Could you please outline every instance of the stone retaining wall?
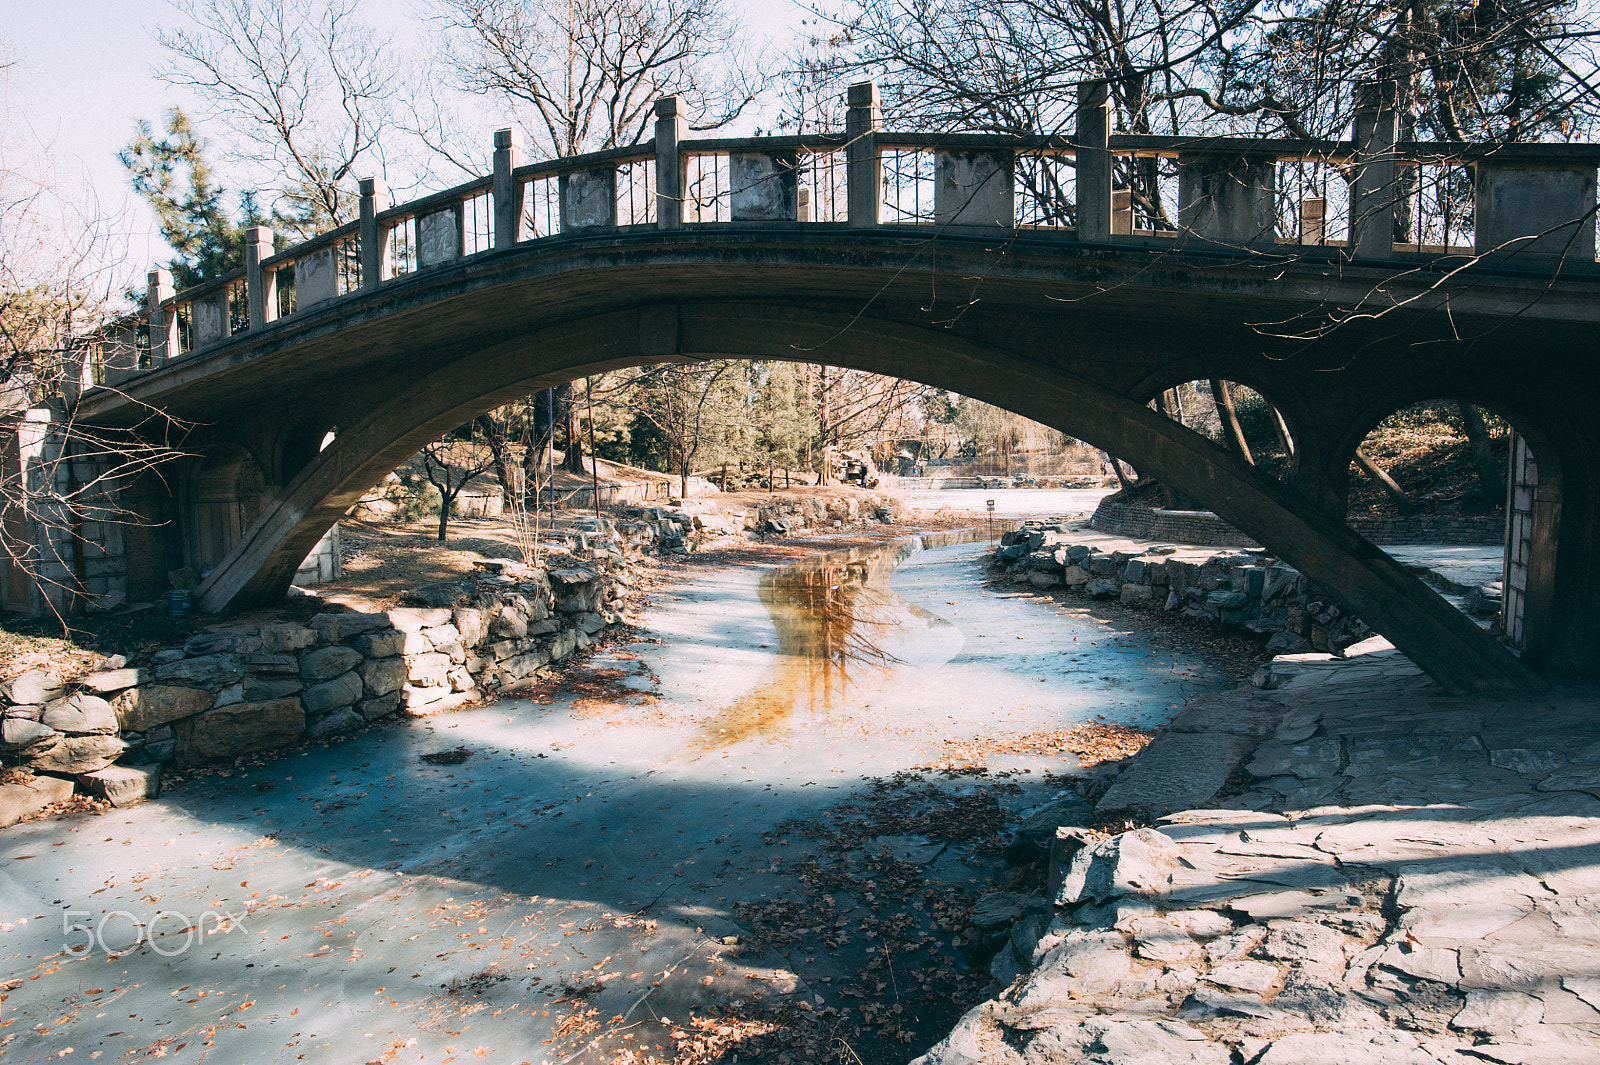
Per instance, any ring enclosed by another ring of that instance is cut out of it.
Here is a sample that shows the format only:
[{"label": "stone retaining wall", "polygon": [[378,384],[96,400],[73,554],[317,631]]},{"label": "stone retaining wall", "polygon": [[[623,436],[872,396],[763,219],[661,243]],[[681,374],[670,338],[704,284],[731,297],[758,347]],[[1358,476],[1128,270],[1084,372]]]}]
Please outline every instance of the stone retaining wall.
[{"label": "stone retaining wall", "polygon": [[[1108,501],[1101,501],[1090,524],[1098,530],[1139,539],[1166,540],[1192,545],[1255,547],[1255,542],[1209,511],[1184,511],[1146,508]],[[1418,515],[1409,517],[1348,519],[1349,527],[1375,544],[1500,544],[1504,542],[1505,522],[1502,517],[1466,515]]]},{"label": "stone retaining wall", "polygon": [[585,559],[547,569],[507,559],[484,559],[476,572],[413,590],[414,606],[375,613],[327,612],[296,622],[222,624],[134,665],[114,655],[95,672],[70,681],[36,670],[0,684],[0,760],[37,773],[30,783],[0,784],[0,828],[70,795],[73,785],[121,803],[155,795],[162,767],[214,763],[311,739],[331,737],[395,714],[425,715],[456,708],[476,697],[528,685],[551,666],[590,646],[602,630],[621,621],[617,608],[631,587],[630,555],[688,553],[709,536],[766,528],[780,535],[805,526],[893,520],[893,507],[887,499],[849,495],[725,511],[691,499],[685,509],[633,508],[619,518],[575,518],[569,538]]},{"label": "stone retaining wall", "polygon": [[1217,554],[1201,562],[1177,560],[1173,546],[1153,546],[1143,553],[1101,552],[1097,547],[1076,543],[1065,525],[1030,522],[1005,534],[992,563],[1005,568],[1017,579],[1040,589],[1073,588],[1096,599],[1115,599],[1125,603],[1158,605],[1164,609],[1269,636],[1268,647],[1275,652],[1337,651],[1370,635],[1368,625],[1351,615],[1295,569],[1260,552],[1239,551]]}]

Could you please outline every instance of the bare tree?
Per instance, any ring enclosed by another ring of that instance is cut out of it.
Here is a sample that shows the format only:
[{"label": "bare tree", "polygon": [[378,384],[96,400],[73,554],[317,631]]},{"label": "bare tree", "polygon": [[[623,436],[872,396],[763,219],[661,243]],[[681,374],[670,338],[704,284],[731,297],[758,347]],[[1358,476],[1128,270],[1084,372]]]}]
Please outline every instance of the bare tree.
[{"label": "bare tree", "polygon": [[480,418],[463,426],[442,439],[426,445],[418,455],[418,461],[427,480],[439,492],[441,499],[437,539],[446,540],[450,515],[456,500],[472,480],[497,466],[497,455],[488,420]]},{"label": "bare tree", "polygon": [[658,429],[668,444],[670,466],[679,475],[681,494],[688,495],[688,480],[698,458],[714,448],[736,451],[745,442],[741,439],[749,424],[748,392],[738,387],[741,377],[737,370],[746,364],[735,360],[716,360],[689,365],[671,364],[655,368],[634,392],[636,411]]},{"label": "bare tree", "polygon": [[111,606],[110,590],[92,590],[87,579],[87,559],[105,553],[105,527],[139,520],[115,501],[114,489],[178,455],[166,438],[179,427],[155,411],[138,431],[103,430],[83,423],[73,412],[80,388],[91,382],[97,352],[116,330],[118,249],[109,224],[86,191],[78,192],[53,168],[47,151],[22,120],[9,99],[5,63],[0,63],[0,422],[7,436],[0,460],[0,550],[29,579],[31,608],[62,613],[82,605]]},{"label": "bare tree", "polygon": [[499,98],[515,107],[530,135],[543,148],[558,156],[634,143],[647,135],[654,101],[663,95],[680,95],[705,129],[720,126],[737,117],[756,95],[745,77],[737,25],[719,0],[442,0],[438,19],[447,30],[445,60],[466,90]]},{"label": "bare tree", "polygon": [[227,127],[236,156],[289,183],[279,191],[302,239],[354,219],[357,210],[356,167],[365,164],[381,170],[380,142],[392,123],[390,107],[399,88],[397,70],[388,41],[356,18],[357,0],[173,0],[191,25],[157,30],[156,38],[170,56],[160,75],[167,83],[192,88],[207,105],[206,118]]}]

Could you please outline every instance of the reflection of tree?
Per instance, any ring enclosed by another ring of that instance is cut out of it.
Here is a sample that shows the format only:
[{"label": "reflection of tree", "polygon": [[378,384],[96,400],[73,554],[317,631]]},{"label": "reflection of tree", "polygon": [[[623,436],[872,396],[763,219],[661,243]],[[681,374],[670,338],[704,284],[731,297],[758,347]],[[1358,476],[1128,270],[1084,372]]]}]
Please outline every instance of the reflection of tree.
[{"label": "reflection of tree", "polygon": [[779,637],[778,656],[766,679],[707,722],[700,745],[714,750],[785,725],[798,709],[821,714],[844,706],[851,687],[860,688],[864,675],[883,677],[898,661],[884,646],[888,632],[899,626],[907,611],[923,613],[887,588],[887,578],[912,549],[909,542],[889,548],[862,549],[833,553],[813,561],[776,570],[763,579],[758,593],[772,616]]}]

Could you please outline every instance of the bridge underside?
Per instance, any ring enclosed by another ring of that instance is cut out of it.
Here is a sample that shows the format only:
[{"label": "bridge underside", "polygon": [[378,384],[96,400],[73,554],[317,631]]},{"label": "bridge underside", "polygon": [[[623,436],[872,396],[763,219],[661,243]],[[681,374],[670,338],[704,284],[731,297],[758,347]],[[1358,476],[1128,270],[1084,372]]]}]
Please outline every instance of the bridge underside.
[{"label": "bridge underside", "polygon": [[[1537,683],[1533,672],[1600,673],[1600,611],[1594,579],[1598,381],[1581,346],[1593,336],[1592,311],[1551,313],[1589,298],[1538,278],[1440,283],[1439,276],[1394,279],[1392,270],[1235,259],[1085,252],[1071,260],[992,240],[878,241],[775,251],[731,233],[725,245],[587,241],[506,261],[489,254],[326,312],[297,315],[272,335],[182,361],[128,387],[129,396],[199,423],[186,445],[221,462],[244,451],[264,473],[258,513],[236,515],[231,547],[209,563],[199,605],[210,612],[283,596],[300,559],[363,493],[427,441],[500,404],[590,372],[680,358],[740,357],[822,362],[910,378],[997,404],[1097,445],[1180,488],[1337,596],[1450,689],[1485,690]],[[1390,412],[1426,398],[1467,399],[1507,416],[1530,443],[1541,471],[1522,660],[1342,522],[1350,459],[1367,430]],[[1294,476],[1285,484],[1145,406],[1160,389],[1202,377],[1238,381],[1266,395],[1289,421],[1297,444]],[[1355,314],[1317,339],[1299,338],[1336,308],[1381,307],[1383,314]],[[107,422],[130,418],[124,399],[88,400],[84,413]],[[179,528],[194,528],[202,491],[179,484]],[[315,445],[332,428],[337,438],[320,453]]]}]

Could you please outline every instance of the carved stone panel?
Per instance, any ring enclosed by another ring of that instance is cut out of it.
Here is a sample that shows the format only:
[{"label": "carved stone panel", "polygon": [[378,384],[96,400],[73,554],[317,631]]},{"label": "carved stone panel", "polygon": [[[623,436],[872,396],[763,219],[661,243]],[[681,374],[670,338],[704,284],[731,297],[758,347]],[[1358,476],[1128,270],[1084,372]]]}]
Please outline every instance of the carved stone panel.
[{"label": "carved stone panel", "polygon": [[1010,153],[976,152],[937,152],[935,158],[935,223],[943,225],[1014,227],[1015,222],[1014,179],[1014,162]]},{"label": "carved stone panel", "polygon": [[603,169],[579,171],[561,175],[559,180],[562,231],[613,228],[616,223],[616,194],[615,169],[608,167]]},{"label": "carved stone panel", "polygon": [[447,263],[459,258],[461,254],[461,208],[457,205],[431,214],[420,216],[417,220],[418,246],[418,267],[423,268]]},{"label": "carved stone panel", "polygon": [[337,293],[337,273],[334,248],[326,247],[295,261],[295,306],[297,311],[333,298]]},{"label": "carved stone panel", "polygon": [[194,332],[193,346],[197,348],[225,338],[230,335],[228,316],[228,295],[226,289],[192,303]]},{"label": "carved stone panel", "polygon": [[1271,158],[1235,157],[1200,155],[1180,158],[1179,171],[1179,221],[1181,226],[1202,237],[1234,245],[1274,244],[1276,240],[1275,181],[1277,171]]},{"label": "carved stone panel", "polygon": [[1500,250],[1521,255],[1560,256],[1568,263],[1592,265],[1596,252],[1595,224],[1596,174],[1594,166],[1557,167],[1520,166],[1483,162],[1477,166],[1475,197],[1475,240],[1477,253],[1484,254]]},{"label": "carved stone panel", "polygon": [[797,164],[794,152],[775,153],[733,153],[729,156],[731,196],[730,218],[734,221],[794,221],[797,217]]}]

